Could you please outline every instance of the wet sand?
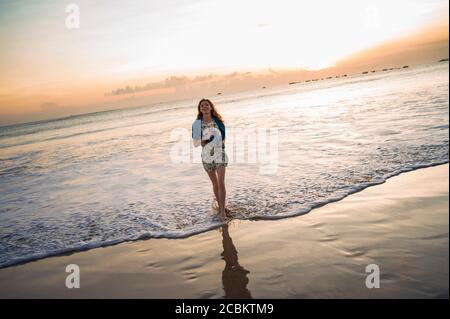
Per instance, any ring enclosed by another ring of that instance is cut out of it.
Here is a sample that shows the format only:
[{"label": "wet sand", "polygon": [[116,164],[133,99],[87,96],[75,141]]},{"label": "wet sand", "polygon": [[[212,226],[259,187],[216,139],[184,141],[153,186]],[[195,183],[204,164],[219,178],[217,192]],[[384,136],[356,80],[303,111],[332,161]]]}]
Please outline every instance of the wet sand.
[{"label": "wet sand", "polygon": [[[117,298],[356,298],[448,298],[449,284],[449,166],[447,164],[402,174],[389,179],[386,183],[365,189],[342,200],[314,210],[306,215],[275,221],[232,221],[229,226],[183,239],[149,239],[34,261],[0,270],[0,298]],[[65,286],[66,273],[64,267],[69,264],[78,264],[81,272],[81,288],[68,290]],[[368,289],[365,284],[367,274],[365,270],[368,264],[377,264],[380,270],[380,288]]]}]

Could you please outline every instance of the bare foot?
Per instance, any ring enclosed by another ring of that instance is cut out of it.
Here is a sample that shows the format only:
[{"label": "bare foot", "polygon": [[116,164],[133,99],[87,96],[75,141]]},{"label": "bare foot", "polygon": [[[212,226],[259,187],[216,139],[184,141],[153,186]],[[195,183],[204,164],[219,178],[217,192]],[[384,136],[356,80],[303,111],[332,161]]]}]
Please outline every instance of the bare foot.
[{"label": "bare foot", "polygon": [[225,214],[228,216],[231,216],[231,212],[226,206],[225,210]]}]

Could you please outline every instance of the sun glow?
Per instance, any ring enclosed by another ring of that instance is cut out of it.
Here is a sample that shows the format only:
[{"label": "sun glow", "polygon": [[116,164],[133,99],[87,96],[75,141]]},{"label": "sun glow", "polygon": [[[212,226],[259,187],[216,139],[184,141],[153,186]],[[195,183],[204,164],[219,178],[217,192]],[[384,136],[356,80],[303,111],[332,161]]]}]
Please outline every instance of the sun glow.
[{"label": "sun glow", "polygon": [[[172,75],[203,75],[211,73],[243,72],[270,69],[302,69],[316,70],[331,66],[341,59],[358,51],[411,33],[441,18],[448,24],[448,2],[443,0],[344,0],[340,1],[328,0],[303,1],[293,0],[270,1],[266,0],[201,0],[197,1],[177,0],[136,0],[125,3],[79,0],[81,25],[79,29],[69,30],[64,23],[66,18],[65,6],[53,1],[27,3],[9,0],[0,2],[0,39],[2,47],[0,54],[0,115],[14,111],[26,113],[26,108],[37,109],[43,103],[65,104],[69,103],[104,103],[104,92],[140,79],[163,79]],[[36,101],[32,108],[29,101]]]}]

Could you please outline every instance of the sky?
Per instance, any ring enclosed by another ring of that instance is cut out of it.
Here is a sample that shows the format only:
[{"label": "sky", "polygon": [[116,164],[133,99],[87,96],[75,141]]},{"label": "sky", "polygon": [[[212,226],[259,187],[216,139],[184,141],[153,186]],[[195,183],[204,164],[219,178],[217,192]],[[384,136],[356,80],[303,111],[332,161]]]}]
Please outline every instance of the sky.
[{"label": "sky", "polygon": [[[344,64],[351,70],[352,60],[367,63],[362,56],[372,48],[379,48],[373,53],[367,53],[371,61],[384,50],[403,52],[409,44],[421,49],[421,58],[435,59],[439,54],[448,55],[448,0],[316,0],[312,1],[284,0],[269,1],[263,0],[132,0],[128,1],[96,0],[63,1],[59,0],[1,0],[0,7],[0,125],[114,108],[141,105],[146,103],[206,95],[220,88],[231,91],[278,83],[300,75],[299,70],[313,72],[341,65],[340,71],[345,72]],[[79,24],[73,24],[74,10],[65,11],[70,3],[79,9]]]}]

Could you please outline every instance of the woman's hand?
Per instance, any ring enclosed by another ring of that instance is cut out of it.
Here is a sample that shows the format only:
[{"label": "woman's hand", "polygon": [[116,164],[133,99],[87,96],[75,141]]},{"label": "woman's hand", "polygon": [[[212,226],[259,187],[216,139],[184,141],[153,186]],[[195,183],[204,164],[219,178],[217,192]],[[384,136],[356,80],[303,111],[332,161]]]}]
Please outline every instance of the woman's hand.
[{"label": "woman's hand", "polygon": [[201,146],[204,146],[213,141],[214,139],[214,135],[211,135],[209,139],[207,140],[202,140],[201,144],[203,145]]}]

